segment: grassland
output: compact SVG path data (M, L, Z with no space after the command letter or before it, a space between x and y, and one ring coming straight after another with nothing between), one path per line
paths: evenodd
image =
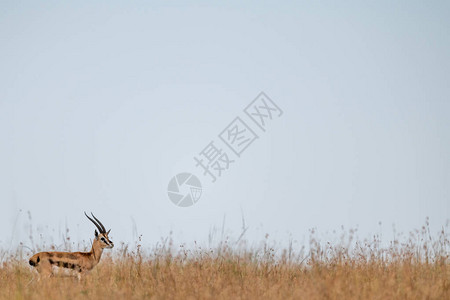
M3 261L0 267L0 299L450 299L450 275L449 252L450 243L447 229L443 228L441 232L433 236L424 228L413 232L403 242L395 240L383 247L379 237L368 240L358 241L350 232L337 243L319 242L313 231L308 245L301 249L275 249L265 242L256 248L249 247L244 243L230 243L226 241L212 248L194 247L190 249L173 245L170 240L145 251L138 243L130 248L124 244L111 255L106 255L94 270L80 282L71 277L55 277L38 282L27 261L27 253L22 250L12 254L3 253Z

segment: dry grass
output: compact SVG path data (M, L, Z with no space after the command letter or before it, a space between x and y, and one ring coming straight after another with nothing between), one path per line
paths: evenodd
M388 247L382 247L379 238L375 237L369 241L357 241L351 232L336 244L320 243L312 231L309 247L296 251L291 248L277 251L264 243L257 249L249 249L243 242L229 248L227 242L208 250L198 247L187 251L184 246L176 249L169 241L145 252L137 245L132 252L124 245L111 256L105 256L99 265L80 283L74 278L54 278L31 282L33 275L25 257L21 258L21 251L5 260L0 268L0 299L211 299L416 299L450 299L449 239L445 228L432 239L426 226L421 230L413 232L405 242L393 241Z

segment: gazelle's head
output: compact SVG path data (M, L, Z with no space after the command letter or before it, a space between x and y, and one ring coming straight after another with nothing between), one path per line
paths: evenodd
M106 230L102 223L91 213L91 214L94 219L90 218L85 212L86 217L96 226L99 232L98 233L96 229L95 232L95 238L96 240L99 244L101 248L107 248L109 249L114 247L114 243L110 240L108 236L111 230L106 231Z

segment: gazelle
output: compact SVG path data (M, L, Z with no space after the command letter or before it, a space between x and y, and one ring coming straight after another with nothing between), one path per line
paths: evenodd
M74 270L77 274L78 279L81 280L82 275L91 270L98 264L101 258L103 251L105 248L109 249L114 247L113 242L108 237L111 230L106 231L102 223L91 213L94 220L85 213L86 217L93 222L99 232L95 231L95 238L90 252L40 252L32 256L29 261L29 264L35 268L41 276L51 277L53 274L53 266Z

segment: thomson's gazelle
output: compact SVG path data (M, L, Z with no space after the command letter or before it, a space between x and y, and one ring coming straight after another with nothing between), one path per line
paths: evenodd
M93 222L99 232L95 231L95 238L90 252L41 252L34 255L29 259L29 265L34 266L41 276L45 276L49 277L53 275L53 266L57 267L71 269L77 272L77 276L80 281L82 274L93 269L99 263L104 248L113 248L114 244L108 237L110 230L106 231L102 223L91 213L92 217L96 220L91 219L85 212L86 217Z

